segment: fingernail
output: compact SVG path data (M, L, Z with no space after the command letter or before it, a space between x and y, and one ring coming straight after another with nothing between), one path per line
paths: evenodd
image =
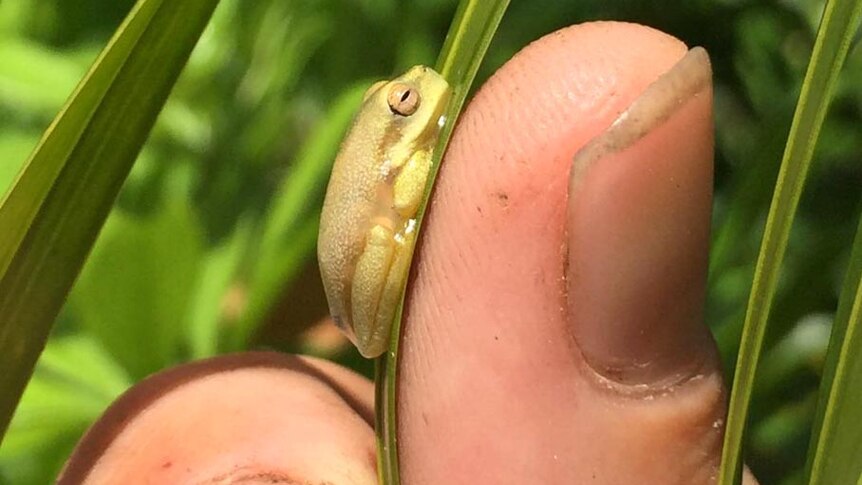
M712 192L713 144L711 73L708 56L702 48L694 48L668 72L655 81L605 132L586 145L574 158L570 177L567 227L568 251L567 279L569 320L576 342L590 368L606 378L626 385L674 383L697 372L712 342L703 320Z

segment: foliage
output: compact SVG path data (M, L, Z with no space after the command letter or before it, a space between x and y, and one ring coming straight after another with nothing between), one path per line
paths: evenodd
M257 0L221 0L129 177L87 263L59 318L0 450L0 483L32 484L49 482L85 426L127 385L168 365L221 352L260 347L319 353L369 373L370 369L346 346L315 325L326 313L313 256L317 214L331 158L363 86L417 63L433 64L455 10L455 0L418 0L408 3L385 0ZM527 42L564 25L595 19L631 20L653 26L710 51L716 76L717 182L708 315L726 364L733 364L767 208L824 2L803 0L731 0L666 2L513 0L479 73L477 84ZM763 358L750 413L747 461L764 484L787 483L801 476L831 318L835 313L856 224L862 163L862 48L852 46L817 148L790 240L766 335ZM133 4L132 0L0 1L0 193L7 187L49 123ZM65 403L47 419L45 409Z
M0 204L0 365L4 370L0 384L0 433L4 433L40 353L44 347L50 330L84 261L163 104L218 0L195 0L181 4L165 3L160 0L142 0L135 6L47 130Z
M737 358L724 438L721 468L718 483L725 485L740 483L743 464L743 442L749 407L771 308L775 296L782 263L787 247L790 233L821 129L862 10L862 0L827 0L790 130L773 196L757 261ZM836 326L833 332L839 342L841 324ZM862 435L862 428L847 432L851 435ZM828 388L832 382L824 380L823 387ZM853 449L845 446L845 451L855 453ZM851 260L851 267L857 266Z

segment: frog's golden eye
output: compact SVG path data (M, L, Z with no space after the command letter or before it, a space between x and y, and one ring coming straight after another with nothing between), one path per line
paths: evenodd
M421 98L418 90L406 84L400 83L395 83L391 88L389 92L387 101L390 108L393 113L403 116L409 116L415 113L420 104Z

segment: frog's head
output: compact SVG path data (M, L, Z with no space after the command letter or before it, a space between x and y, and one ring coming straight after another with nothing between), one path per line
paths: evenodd
M441 117L451 94L450 85L437 73L427 66L415 66L403 74L389 81L381 81L376 83L367 90L364 97L363 110L372 110L382 119L387 119L387 133L381 141L388 149L390 158L398 159L421 148L432 148L424 146L431 140L435 141L441 125Z

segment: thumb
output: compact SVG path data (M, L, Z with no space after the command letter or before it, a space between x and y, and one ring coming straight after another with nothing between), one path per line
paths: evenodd
M462 117L443 164L419 249L414 282L408 294L400 376L399 441L403 481L412 484L591 483L708 484L719 461L724 398L720 372L701 315L712 178L711 88L705 55L682 63L687 46L655 30L631 24L594 22L557 31L530 45L497 72L479 92ZM599 139L599 148L581 151L590 139Z

